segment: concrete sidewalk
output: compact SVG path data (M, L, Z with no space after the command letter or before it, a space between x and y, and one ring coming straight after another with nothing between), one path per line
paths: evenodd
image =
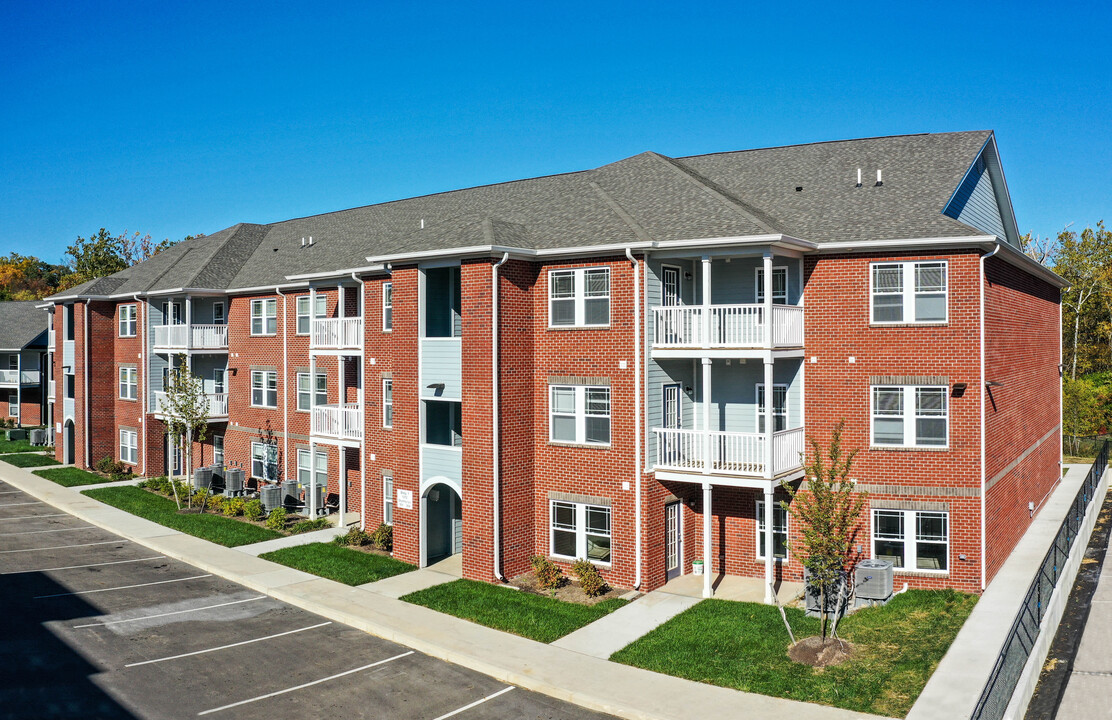
M266 553L285 548L320 542L329 543L334 537L346 534L349 528L345 527L341 528L332 527L324 529L297 534L271 540L236 547L235 549L246 554L257 556Z
M649 593L633 602L553 642L551 645L605 660L618 651L680 613L698 603L701 599L656 590Z
M399 600L366 587L352 587L275 564L255 556L189 536L87 498L78 492L81 488L67 489L18 468L1 466L0 479L57 508L161 553L311 612L509 683L598 711L636 720L733 720L739 717L771 718L782 717L797 720L835 720L877 717L861 713L743 692L690 681L618 664L562 647L547 645L489 628ZM618 639L599 638L599 642L618 643Z

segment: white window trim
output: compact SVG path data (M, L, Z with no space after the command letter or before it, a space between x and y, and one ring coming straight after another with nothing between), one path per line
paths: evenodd
M272 336L276 335L277 323L277 300L273 298L251 299L250 330L250 335L257 337ZM261 318L261 322L262 332L255 332L255 322L256 318ZM275 330L267 332L268 320L274 319ZM273 307L274 313L267 312Z
M327 485L327 452L319 450L316 453L316 465L315 474L311 478L311 484L316 485ZM302 471L312 473L312 469L308 467L308 458L310 450L302 448L297 450L296 459L296 465L297 479L300 485L306 485L302 481ZM321 476L325 478L324 483L318 482Z
M788 384L782 383L774 383L773 388L773 413L774 419L778 414L775 408L775 399L776 391L782 389L784 393L783 413L785 430L791 429L788 405ZM755 383L755 431L760 433L760 421L764 414L764 404L761 397L764 387L764 383ZM775 421L773 427L774 432L779 432L775 430Z
M586 559L593 564L603 567L612 567L614 559L613 534L614 524L613 509L608 506L553 500L549 501L549 556L569 560ZM596 532L588 533L586 517L588 507L607 511L610 517L608 537L611 541L610 552L610 561L606 562L588 558L586 534L603 535ZM576 557L562 555L555 552L554 531L554 510L557 505L575 506L575 517ZM571 532L568 530L561 528L562 531Z
M392 378L382 378L382 427L389 429L393 427L393 393ZM387 400L387 395L386 388L390 388L389 400ZM389 423L387 420L387 410L389 407Z
M393 496L393 476L385 475L383 477L383 523L392 526L393 522L394 499ZM389 513L387 510L389 507Z
M552 443L568 445L584 445L603 448L610 447L613 437L613 394L610 386L597 386L554 384L549 386L548 398L549 440ZM606 390L609 395L609 411L606 416L610 421L609 436L610 440L605 443L586 440L586 396L588 390ZM554 395L556 389L573 389L575 393L575 408L574 415L576 427L576 437L574 441L554 438L554 425L552 421L554 413ZM560 413L561 416L568 416L568 413Z
M121 462L134 466L138 464L138 432L135 430L120 429L120 442L119 453ZM130 443L126 442L130 439ZM131 458L134 454L134 459Z
M760 537L764 523L760 522L761 512L764 505L764 498L758 498L755 502L754 533L756 550L755 559L765 561L765 547ZM789 562L791 557L790 542L790 513L780 505L780 501L774 501L773 521L777 510L784 511L784 516L785 558L774 557L774 562ZM773 535L781 534L776 531L774 521Z
M301 407L301 396L303 392L301 388L302 377L308 379L310 373L306 372L296 372L295 412L309 412L312 405L312 401L314 396L319 399L322 391L318 388L310 388L309 392L310 396L310 407ZM317 372L317 383L324 382L325 386L324 391L325 401L316 403L317 406L327 404L327 374L324 372Z
M224 435L212 435L213 455L213 461L215 465L217 461L216 457L219 452L219 464L223 465L224 461ZM219 445L219 450L217 450L217 445Z
M548 328L554 330L573 328L605 328L610 326L610 321L613 301L612 290L612 276L611 269L607 266L597 266L580 268L556 268L548 270ZM606 323L589 324L584 321L585 315L586 285L585 276L588 271L606 270L608 290L605 296L591 296L595 298L606 298L608 302L608 315ZM562 274L574 274L574 314L575 320L572 324L554 325L552 321L552 304L555 299L552 295L553 287L552 276Z
M214 368L213 373L213 390L214 394L227 394L227 373L226 368Z
M125 367L118 368L118 398L133 401L138 400L138 369L135 367ZM130 394L125 395L124 392L125 387L130 389Z
M951 426L949 394L949 387L944 385L871 385L869 395L869 422L871 447L879 449L888 448L911 448L933 450L948 450ZM946 427L946 439L944 444L916 444L916 437L916 396L916 391L921 389L942 390L945 404L945 412L941 415L922 416L934 418L944 418ZM875 437L875 421L877 417L895 418L895 415L878 416L876 412L875 397L878 389L897 389L902 390L902 413L899 417L903 420L903 430L904 442L899 444L878 442Z
M949 320L949 277L947 260L918 260L911 261L875 262L869 264L869 320L871 325L946 325ZM943 291L946 317L940 320L927 320L919 321L915 319L915 300L917 293L915 289L915 266L927 264L942 264L945 287ZM901 268L902 287L900 293L902 297L902 319L897 321L884 321L876 320L874 302L876 293L874 268L878 266L890 266L897 265Z
M277 452L277 446L267 443L251 442L251 457L250 476L267 481L273 481L277 480L278 473ZM256 450L262 448L262 459L263 473L261 477L254 474L254 464L256 460ZM268 476L267 469L272 463L275 471L273 476ZM273 463L267 458L273 451L274 459Z
M302 336L309 336L312 332L312 326L315 319L325 318L327 315L327 296L322 294L316 294L316 300L317 308L313 309L308 307L312 301L313 295L300 295L295 298L295 335ZM308 318L308 330L302 333L299 329L301 318ZM306 311L302 312L302 304L303 300L306 306Z
M118 329L118 336L122 338L132 338L137 336L137 304L126 304L119 306L120 310ZM125 332L125 326L130 328L130 332Z
M951 532L950 513L946 511L922 510L898 510L886 508L873 508L870 513L870 525L871 555L872 559L877 559L876 546L876 512L903 513L904 553L905 564L909 561L917 566L917 517L918 513L941 515L945 517L946 534L944 543L933 541L924 541L925 544L944 544L946 548L946 563L947 569L920 569L916 567L894 567L895 572L910 572L943 576L948 575L951 564ZM890 538L880 538L881 540L894 541Z
M224 301L214 301L212 308L212 318L214 324L225 324L227 321L227 316L225 310L225 305ZM216 309L220 307L219 319L217 319L217 314Z
M255 407L272 409L277 408L277 371L260 371L256 370L251 372L251 385L250 389L251 395L251 407ZM263 380L262 387L263 392L262 396L265 403L269 389L269 376L273 376L275 380L275 405L255 404L254 391L256 389L255 380L257 376L261 376Z
M784 275L784 292L782 302L777 302L777 296L774 291L772 303L786 305L788 296L789 268L785 265L773 266L773 277L782 270ZM763 267L757 265L754 269L755 286L754 287L755 292L754 297L757 304L763 303L763 282L761 277L763 274Z
M392 332L393 324L393 281L383 283L382 304L382 332ZM387 325L387 309L390 309L390 321ZM387 301L389 296L389 304Z

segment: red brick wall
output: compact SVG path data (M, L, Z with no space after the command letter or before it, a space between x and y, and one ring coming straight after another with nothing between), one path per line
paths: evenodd
M383 428L382 383L383 375L393 371L394 332L383 330L382 305L382 287L387 282L398 282L387 276L365 279L364 329L365 339L364 368L365 390L365 444L368 462L365 478L365 493L358 506L362 514L365 527L373 529L383 522L383 471L395 472L395 429ZM396 385L394 391L394 412L396 418L400 407L405 407L402 412L415 413L415 398L400 399ZM416 308L400 309L395 298L394 317L400 312L411 313L416 322ZM414 286L406 302L416 302L416 286ZM403 273L398 276L416 282L416 276ZM413 392L417 375L413 375Z
M394 509L394 555L407 562L418 563L420 559L420 489L419 464L420 421L418 357L419 337L419 272L416 266L393 268L393 311L392 352L394 414L393 429L382 434L390 434L390 451L377 458L375 478L379 475L377 469L388 468L394 471L395 496L398 489L410 490L413 496L413 510Z
M144 337L145 304L139 302L137 310L136 335L129 338L119 337L119 309L122 304L116 305L105 303L103 311L105 319L111 322L111 327L103 328L104 336L97 336L101 342L93 343L94 347L104 347L112 352L112 361L107 365L110 376L106 382L101 377L93 382L105 382L104 386L97 384L92 394L97 399L96 404L112 405L113 409L112 426L104 429L105 440L110 449L99 457L95 452L92 459L95 464L107 454L116 460L120 460L119 443L119 428L126 427L136 429L138 433L139 452L138 461L131 469L137 474L141 473L143 465L143 399L146 388L144 380L145 371ZM119 370L122 365L131 365L137 368L138 381L137 400L121 399L118 386Z
M465 577L493 581L493 537L492 366L492 288L491 261L484 260L463 262L460 271L462 333L461 344L461 388L463 440L462 459L463 500L462 505L463 535L463 568Z

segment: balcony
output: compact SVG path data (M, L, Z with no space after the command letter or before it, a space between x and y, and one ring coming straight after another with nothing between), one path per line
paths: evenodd
M311 421L311 434L314 436L339 440L359 442L363 440L363 410L361 405L355 403L341 404L317 405L312 408Z
M228 346L228 330L227 325L221 324L191 325L175 324L153 326L153 347L156 352L183 350L226 350Z
M798 348L803 346L804 308L800 306L778 304L772 306L771 338L769 335L769 324L765 319L766 307L762 304L740 304L736 305L716 305L666 306L653 308L654 318L653 348L688 350L782 348Z
M228 393L221 393L219 394L206 394L208 401L208 415L210 421L222 421L227 419L228 415ZM167 393L159 391L154 392L155 401L154 408L155 415L169 415L169 403L167 399Z
M363 317L358 317L343 318L315 319L312 324L311 341L311 348L324 350L361 349L363 345Z
M40 370L27 370L5 369L0 371L0 385L7 386L15 386L17 383L23 385L37 385L40 381Z
M654 428L656 439L656 455L654 469L706 474L767 478L773 478L798 470L802 467L801 454L804 450L805 434L803 427L774 432L772 439L771 469L764 434L712 431Z

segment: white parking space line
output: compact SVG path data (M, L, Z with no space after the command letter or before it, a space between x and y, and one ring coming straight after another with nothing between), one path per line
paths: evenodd
M150 586L174 583L211 577L211 573L195 576L123 586L53 594L40 596L35 596L31 599L44 599L97 593L127 589L131 589Z
M373 668L414 654L413 650L382 660L327 677L299 685L216 708L199 712L197 716L202 716L285 694L309 687L335 679Z
M332 624L331 620L322 623L302 628L253 639L220 646L172 656L127 664L123 667L134 667L179 659L255 643L298 633L326 626Z
M34 502L18 503L8 503L0 504L0 508L10 507L25 506L38 504L42 504L41 501L32 501Z
M166 558L160 555L144 558L77 565L38 569L0 572L0 575L7 575L33 573L39 573L64 570L84 568L140 562Z
M497 692L480 699L446 714L440 716L434 720L443 720L457 715L465 711L477 706L506 693L514 689L514 686L509 686Z
M18 520L33 519L55 517L65 516L68 513L55 513L51 514L46 514L29 516L7 517L0 517L0 521L11 520Z
M93 529L97 526L79 526L81 527L54 529L48 530L28 531L9 533L0 533L0 537L7 536L14 536L32 534L54 533L58 532L73 531L87 529Z
M8 550L0 551L0 554L42 551L83 547L97 546L101 545L112 544L126 543L131 541L121 539L117 540L89 543L61 546L55 546L39 548L32 548L13 550Z
M256 597L212 605L189 609L120 620L97 623L92 623L74 626L72 627L75 629L94 627L100 627L152 619L169 616L201 611L234 605L266 599L266 595L261 595Z

